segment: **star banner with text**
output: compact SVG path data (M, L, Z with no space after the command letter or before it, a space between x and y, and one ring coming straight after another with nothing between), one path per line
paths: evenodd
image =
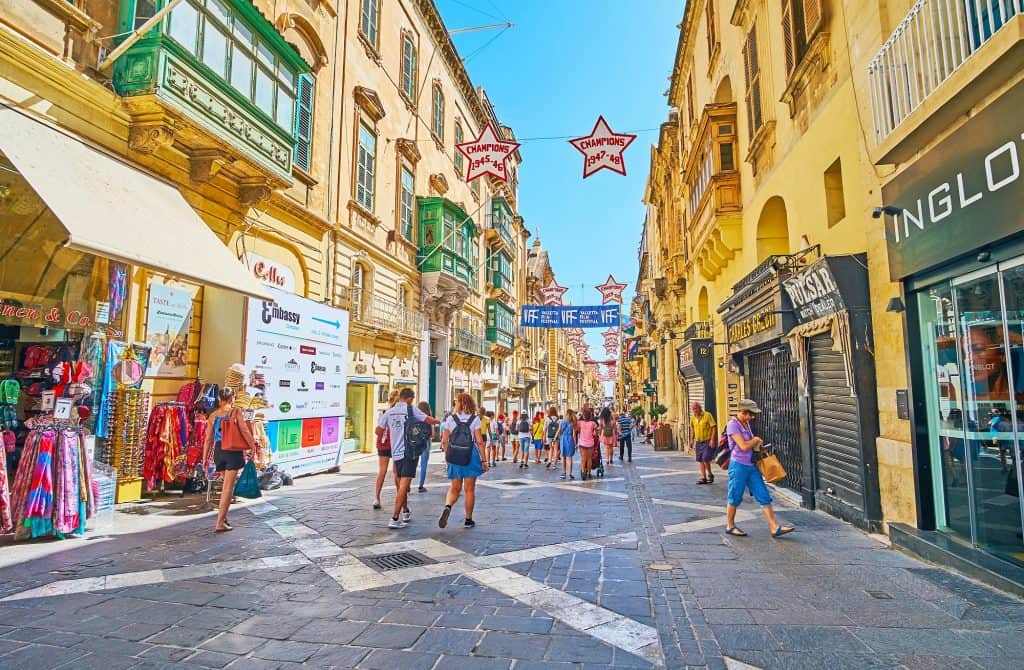
M583 179L603 169L607 169L622 175L626 175L626 171L623 154L632 142L636 139L637 135L625 133L614 133L603 116L599 116L594 128L590 135L569 140L570 144L584 155Z
M595 306L558 306L524 305L521 311L521 326L543 328L605 328L619 323L619 304Z

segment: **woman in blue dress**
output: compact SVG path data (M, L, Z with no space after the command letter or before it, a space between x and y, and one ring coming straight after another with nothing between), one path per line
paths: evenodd
M573 458L575 454L576 448L575 436L577 428L577 418L576 414L573 410L567 409L564 418L560 420L558 430L554 439L554 442L559 445L562 458L562 473L560 479L567 479L574 480L573 469Z
M484 457L484 440L481 431L481 422L477 414L474 400L468 393L462 393L457 396L454 413L447 418L442 427L442 449L445 453L447 465L447 476L450 481L450 486L445 505L438 522L440 528L446 528L452 508L464 490L466 518L464 524L467 529L476 526L472 516L475 503L475 484L478 477L488 470ZM468 464L460 464L468 450L469 454Z

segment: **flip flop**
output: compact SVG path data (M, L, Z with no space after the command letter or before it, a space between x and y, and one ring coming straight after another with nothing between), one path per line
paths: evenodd
M748 534L744 532L737 527L732 527L725 530L726 534L738 537L746 537Z
M220 533L229 532L235 529L232 528L234 527L226 526L223 528L218 528L220 529L215 528L215 533Z
M796 529L792 527L779 526L776 531L770 535L774 538L778 538L790 533Z

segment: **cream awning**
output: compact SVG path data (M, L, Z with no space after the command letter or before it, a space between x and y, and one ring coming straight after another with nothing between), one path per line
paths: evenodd
M0 106L0 148L66 229L68 247L164 273L176 278L222 288L267 300L271 299L267 290L230 251L189 205L175 187L91 147L85 143L11 108Z

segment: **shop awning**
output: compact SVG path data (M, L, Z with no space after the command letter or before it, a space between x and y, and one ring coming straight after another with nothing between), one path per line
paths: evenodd
M161 272L174 277L270 300L269 292L228 249L190 206L176 188L39 121L12 109L0 105L0 149L60 221L68 235L66 245L74 249Z

